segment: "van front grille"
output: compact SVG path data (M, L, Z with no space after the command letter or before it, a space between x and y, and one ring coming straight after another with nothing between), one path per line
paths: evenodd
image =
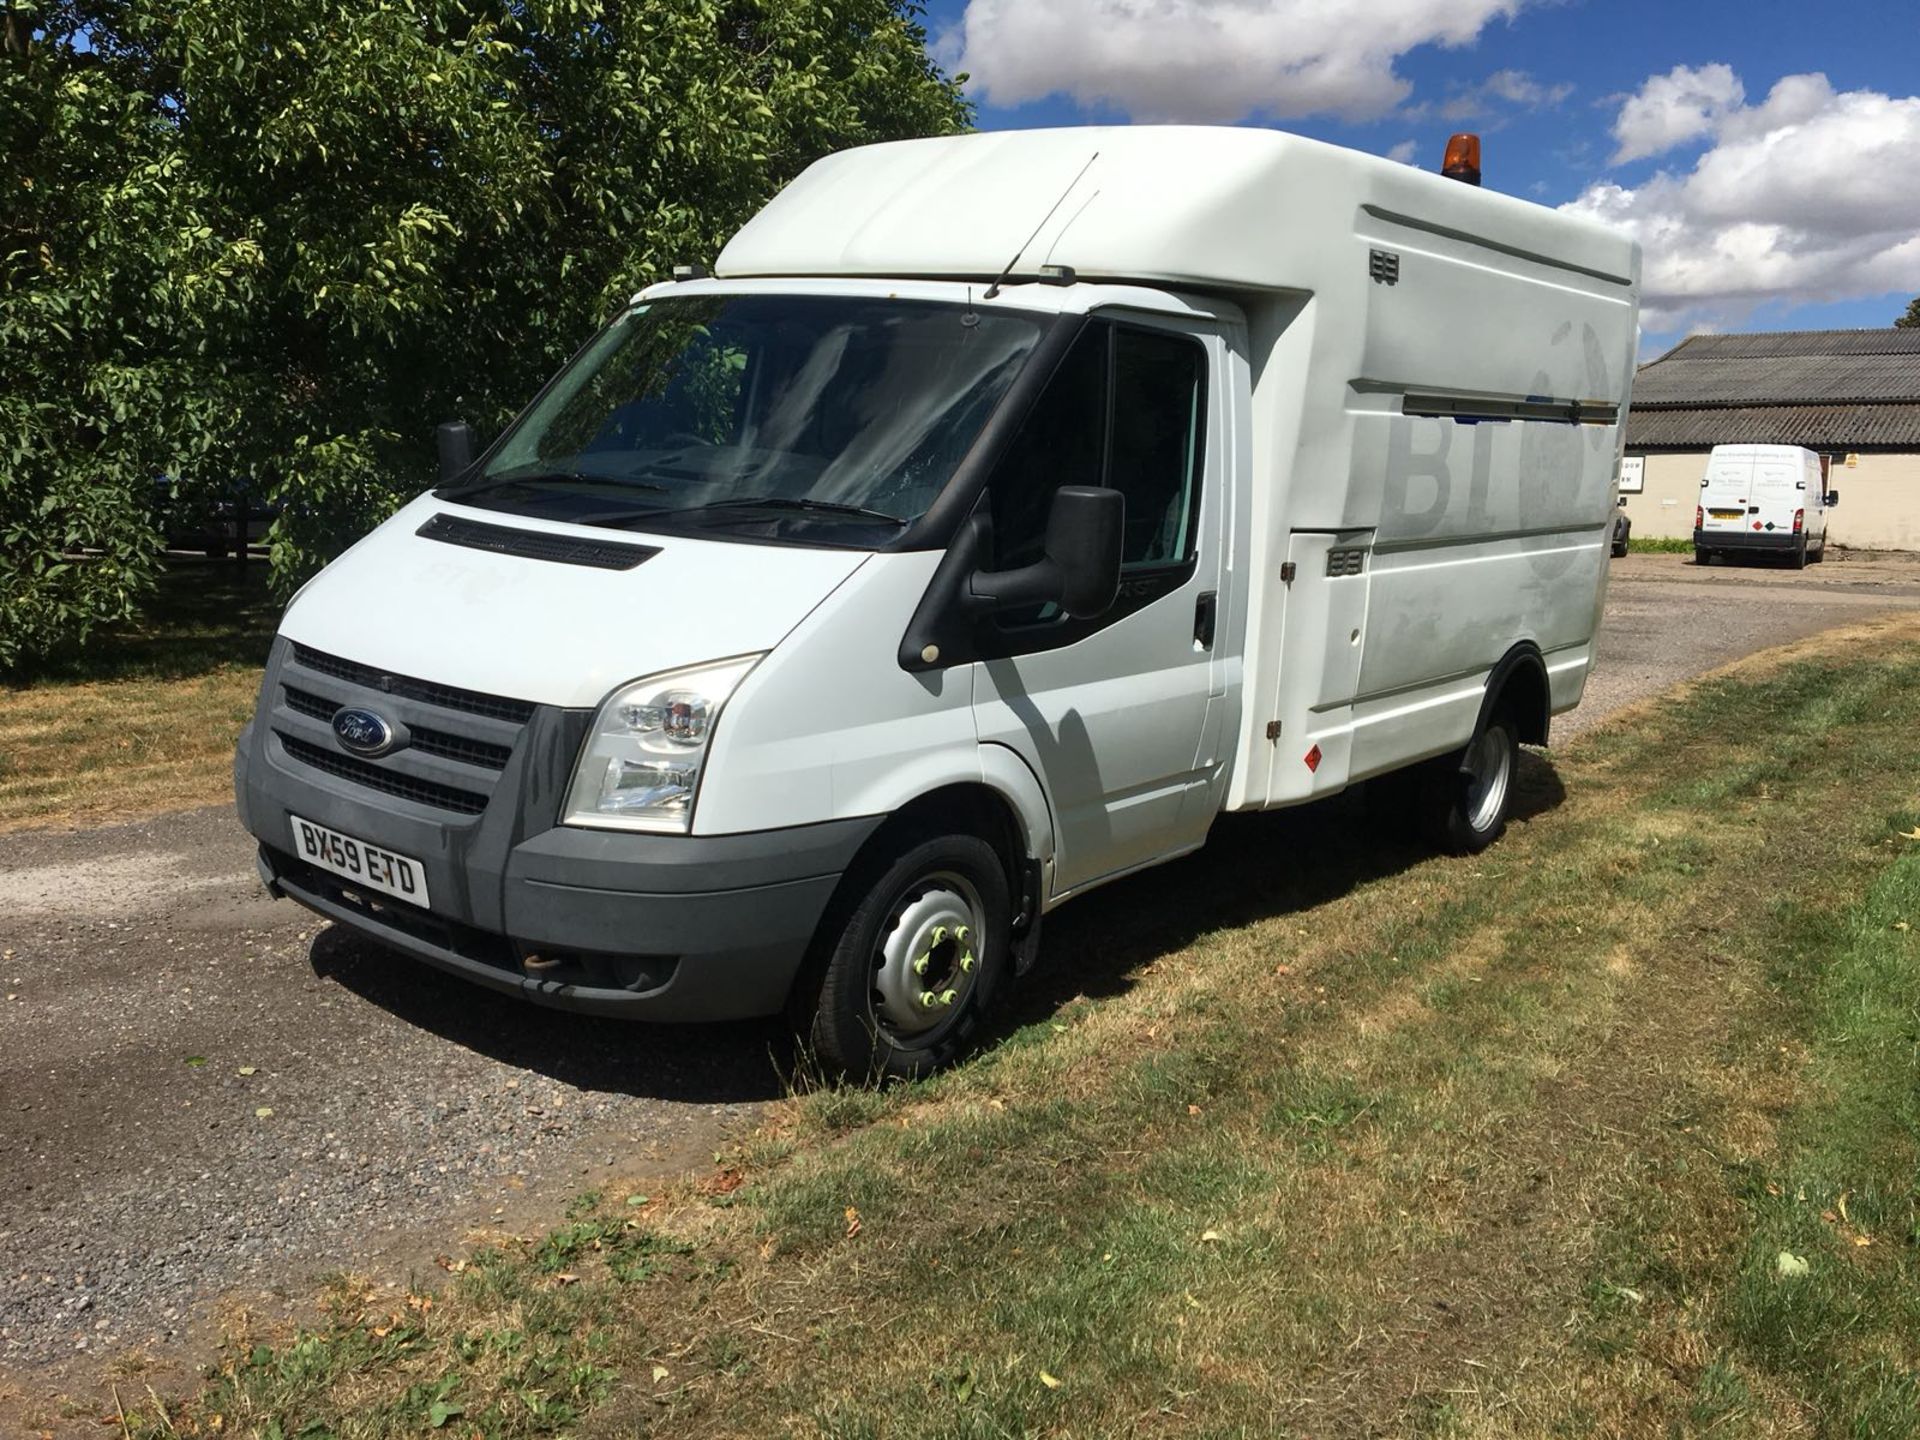
M415 700L431 705L523 725L531 718L535 707L531 703L500 697L391 673L295 644L292 649L295 663L302 668L324 674L376 692Z
M483 813L489 800L485 795L425 780L366 761L328 750L277 729L276 734L290 757L314 769L358 783L369 788L425 805L471 815Z
M282 654L269 724L291 762L373 790L466 817L482 813L513 758L537 707L531 703L390 672L296 644ZM373 758L353 754L341 745L331 726L340 709L368 709L392 725L401 738L395 749Z
M423 726L410 726L407 748L495 770L503 770L513 754L509 746L487 742ZM287 706L296 712L330 724L342 704L287 684L283 692Z

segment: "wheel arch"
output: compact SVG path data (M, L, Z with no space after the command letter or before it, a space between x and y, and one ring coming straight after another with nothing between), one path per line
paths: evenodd
M1016 753L999 745L981 745L979 778L955 780L926 789L892 810L853 856L818 924L806 959L796 976L789 1005L817 984L837 934L884 857L928 835L959 833L975 835L991 844L1003 861L1015 917L1014 951L1017 974L1025 973L1037 957L1040 912L1044 903L1046 874L1053 858L1054 834L1050 809L1038 780Z
M1551 714L1551 686L1542 651L1531 641L1522 641L1510 648L1490 672L1473 732L1474 738L1480 736L1493 716L1501 709L1511 707L1518 725L1520 742L1545 746L1549 739Z

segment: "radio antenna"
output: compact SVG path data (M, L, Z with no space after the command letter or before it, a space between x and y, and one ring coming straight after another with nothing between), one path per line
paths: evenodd
M1036 226L1034 230L1010 258L1005 267L983 294L983 299L990 300L995 297L1028 247L1044 228L1058 209L1098 157L1100 152L1095 151L1089 158Z

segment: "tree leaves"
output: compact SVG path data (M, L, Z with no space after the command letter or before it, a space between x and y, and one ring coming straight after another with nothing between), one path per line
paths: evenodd
M49 9L31 56L0 55L0 363L8 377L0 415L0 668L128 614L151 584L160 550L150 500L162 476L189 501L246 487L281 504L271 543L277 580L290 587L432 479L432 426L458 416L493 434L632 292L684 260L710 260L728 235L806 162L849 144L958 129L969 116L955 86L928 60L916 6L881 0L750 0L623 7L614 0L544 0L474 5L441 0L74 1Z

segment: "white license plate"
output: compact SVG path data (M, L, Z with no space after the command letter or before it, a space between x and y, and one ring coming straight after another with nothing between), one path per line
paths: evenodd
M430 905L423 866L416 859L349 837L295 815L290 815L295 853L309 863L396 898L421 907Z

